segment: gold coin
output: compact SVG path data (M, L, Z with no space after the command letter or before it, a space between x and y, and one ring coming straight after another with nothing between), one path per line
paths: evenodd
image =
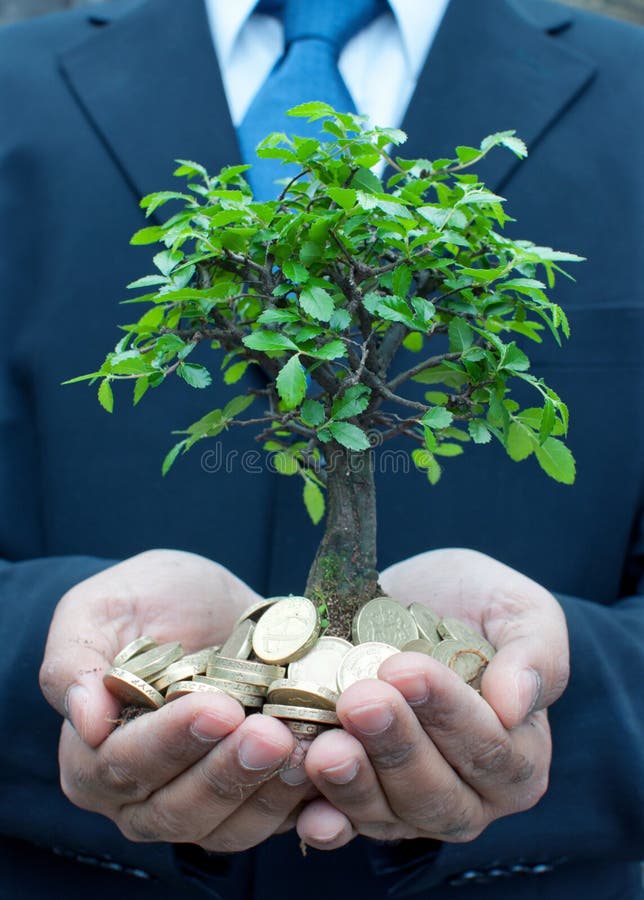
M112 666L119 667L136 655L157 646L157 643L150 636L143 635L129 643L115 655Z
M370 642L386 643L397 648L402 647L405 643L418 638L418 630L415 622L408 610L389 597L378 597L369 601L360 608L353 621L352 636L355 644Z
M454 640L468 643L480 650L487 656L488 661L495 655L496 651L492 644L485 639L478 631L460 619L452 617L447 617L440 620L437 627L438 632L442 639Z
M433 657L451 669L466 682L476 680L488 664L488 660L481 650L467 642L452 640L444 640L433 651Z
M401 652L419 652L431 656L436 645L424 639L417 639L409 642L400 648Z
M182 657L183 653L182 645L177 642L171 642L154 647L128 661L122 667L143 679L151 679L158 675L168 666Z
M211 665L208 671L208 677L228 679L242 684L255 685L266 689L274 679L273 677L255 673L250 671L237 670L232 668L220 667Z
M415 602L410 605L408 609L417 626L420 638L427 640L434 646L441 640L437 628L440 618L433 610L423 604Z
M220 651L222 656L239 659L247 659L251 652L252 648L252 638L255 627L255 623L249 620L245 620L236 626L231 634L221 647Z
M314 738L327 729L325 725L286 719L281 719L284 723L295 736L297 739Z
M268 687L267 698L270 704L309 707L334 710L339 695L336 691L315 683L306 681L298 681L290 679L280 679L275 681Z
M256 685L244 684L229 679L207 676L197 676L193 679L199 683L212 684L224 691L232 690L241 695L248 696L263 697L266 693L266 689Z
M184 658L165 668L162 672L151 681L152 685L159 691L162 692L176 682L192 678L200 673L200 669L199 665Z
M341 661L346 654L353 646L350 642L338 637L328 636L321 636L307 654L298 660L289 664L288 669L288 678L300 681L309 681L325 686L333 691L337 691L337 672Z
M106 688L125 706L136 706L157 709L164 705L164 698L157 690L142 679L127 670L117 667L113 667L104 674L103 681Z
M264 704L262 712L264 714L283 719L290 719L298 721L311 722L329 725L340 725L339 720L335 712L331 710L316 709L308 707L301 707L288 705L274 704Z
M304 597L292 596L275 602L259 619L253 635L253 649L256 656L265 662L276 664L289 663L307 654L318 638L320 627L320 622L317 608L310 600Z
M272 605L279 600L284 599L283 597L272 597L257 602L246 609L235 623L233 630L239 625L247 619L251 619L256 622L262 613Z
M190 681L179 681L170 686L166 694L166 703L190 693L214 693L223 694L227 693L212 685Z
M355 682L363 679L376 678L379 667L384 660L400 651L397 647L381 642L366 642L356 646L345 656L340 665L338 672L338 690L342 692Z
M250 672L268 678L268 683L277 678L284 677L286 670L283 666L270 665L260 662L252 660L240 660L232 658L228 658L215 653L210 658L206 674L209 675L214 674L213 669L228 669L236 674L240 672Z
M218 651L218 647L207 647L186 655L182 658L182 662L188 662L192 663L198 667L199 671L197 674L205 673L210 656L213 651Z

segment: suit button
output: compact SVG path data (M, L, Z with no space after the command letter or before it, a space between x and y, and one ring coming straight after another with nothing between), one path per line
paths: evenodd
M552 872L554 870L554 866L547 864L538 864L531 867L531 873L537 875L544 874Z

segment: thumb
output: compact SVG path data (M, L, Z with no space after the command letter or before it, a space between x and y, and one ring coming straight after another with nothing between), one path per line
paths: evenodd
M98 746L112 731L120 710L119 702L108 692L103 683L103 675L111 665L110 661L118 650L106 635L105 623L93 621L92 605L73 604L64 599L59 606L53 619L40 672L40 687L48 702L71 723L83 741L92 747Z
M523 722L531 712L549 707L563 692L568 682L569 670L569 654L567 628L563 611L553 596L544 590L528 603L525 598L508 597L493 606L493 610L485 618L485 630L493 644L497 647L497 652L484 674L481 688L483 696L493 708L506 728L510 729Z

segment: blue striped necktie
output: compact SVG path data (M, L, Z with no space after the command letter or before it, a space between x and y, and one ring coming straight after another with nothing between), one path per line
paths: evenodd
M256 198L261 200L274 199L280 194L274 180L296 174L295 166L285 166L274 160L257 160L254 147L271 131L296 133L306 136L324 137L319 122L308 123L303 119L295 119L286 115L286 110L301 103L313 100L325 101L341 112L355 112L355 106L338 69L338 59L345 44L358 32L386 10L386 0L262 0L256 10L281 16L284 27L285 50L252 102L238 130L243 160L254 166L247 174Z

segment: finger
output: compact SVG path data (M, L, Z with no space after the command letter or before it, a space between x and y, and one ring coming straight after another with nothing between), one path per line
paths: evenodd
M381 840L395 840L410 836L408 827L403 824L391 808L365 750L357 738L340 729L334 729L317 737L307 755L306 769L311 779L332 806L345 815L359 833L368 837Z
M121 804L141 801L191 767L244 721L244 713L240 704L226 694L187 695L153 712L145 714L117 729L96 750L89 747L67 722L61 736L59 752L62 787L67 796L78 806L100 812L107 808L118 808Z
M310 802L299 815L296 826L298 834L305 844L320 850L331 850L340 848L350 842L357 834L348 818L325 799L321 798Z
M550 759L550 741L548 729L538 717L510 732L505 729L493 709L454 673L434 660L418 653L405 653L390 658L380 667L379 677L397 689L411 706L424 731L447 761L476 793L494 805L496 811L517 811L532 806L545 790Z
M532 592L528 595L515 591L502 593L493 604L484 609L483 624L487 635L497 649L497 653L486 670L482 682L482 695L495 711L506 728L511 729L523 721L533 711L546 708L559 698L567 685L569 674L569 654L567 629L564 613L552 595L540 587L538 592Z
M251 715L233 732L218 743L213 750L171 782L153 793L147 800L126 805L120 810L117 822L127 838L137 841L163 841L200 843L231 815L288 760L294 746L292 735L284 725L271 717L260 715Z
M285 822L290 822L290 827L294 826L297 816L291 816L307 798L311 799L319 794L304 771L303 762L308 742L297 743L284 768L251 794L239 808L199 843L203 848L212 852L240 852L258 844L280 831Z
M337 713L345 729L358 738L366 751L393 811L400 819L429 836L457 840L469 839L482 817L481 797L462 781L431 741L401 693L384 681L376 679L356 682L341 695L337 703Z

